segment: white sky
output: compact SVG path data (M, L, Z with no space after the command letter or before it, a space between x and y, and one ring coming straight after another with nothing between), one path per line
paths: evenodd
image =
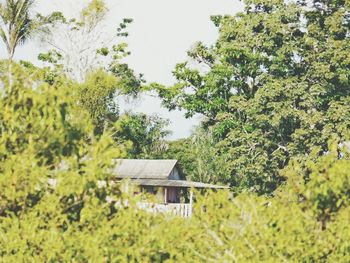
M133 18L134 22L128 29L130 35L127 41L132 55L127 60L130 66L138 73L143 73L148 82L156 81L166 85L173 82L172 72L176 64L186 60L186 52L197 40L211 45L217 37L217 30L209 19L211 15L222 14L233 14L242 9L243 5L239 0L107 0L110 11L110 16L108 22L115 29L123 17ZM161 107L159 99L145 95L140 99L131 103L121 102L122 109L151 114L156 113L171 120L172 124L168 128L173 131L172 139L187 137L193 128L199 121L199 117L191 119L185 119L182 112L175 111L169 112ZM48 13L54 10L60 10L67 16L74 16L89 0L37 0L37 9L43 13ZM36 58L42 49L39 43L33 41L17 49L16 58L36 62ZM0 57L5 57L4 45L0 45Z

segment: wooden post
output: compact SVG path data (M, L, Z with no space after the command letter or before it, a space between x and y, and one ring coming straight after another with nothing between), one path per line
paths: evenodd
M167 187L164 187L164 203L167 204Z
M190 209L189 213L189 217L191 217L192 213L193 205L193 191L191 187L190 192L190 206L189 211Z

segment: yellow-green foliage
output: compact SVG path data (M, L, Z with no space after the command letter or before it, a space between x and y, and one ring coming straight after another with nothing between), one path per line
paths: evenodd
M59 262L71 261L82 262L152 262L171 261L184 262L298 262L347 262L349 258L349 207L345 206L331 215L325 227L318 218L319 210L315 205L315 197L319 191L318 187L310 190L307 186L302 194L311 196L305 199L287 198L287 189L274 198L258 197L244 194L232 200L227 192L198 196L194 216L190 219L185 219L149 214L144 211L130 208L121 208L113 212L108 204L95 197L89 197L85 201L78 220L69 221L58 199L51 194L20 216L5 217L1 219L1 228L2 234L0 240L2 257L8 262L46 261ZM350 168L348 163L341 161L328 167L331 174L339 169Z
M121 147L117 147L107 132L95 139L92 122L88 114L74 100L75 85L62 79L47 84L42 80L46 72L25 70L18 66L11 91L5 86L5 92L0 102L0 261L9 262L207 262L348 262L350 258L349 200L350 176L350 162L346 155L341 159L332 152L322 157L319 163L309 165L308 174L302 176L298 164L292 164L285 174L288 179L287 183L276 192L274 197L260 197L244 193L234 199L228 191L203 195L197 194L193 218L185 219L164 215L156 215L134 208L135 200L128 196L129 205L125 207L107 202L108 198L125 201L115 185L109 183L111 178L109 171L112 158L122 157L124 153ZM107 182L106 187L99 187L99 179Z

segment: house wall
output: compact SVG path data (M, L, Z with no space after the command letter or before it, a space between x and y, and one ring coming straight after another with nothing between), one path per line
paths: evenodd
M127 193L137 195L144 193L154 195L155 199L152 198L153 201L160 204L169 203L185 203L186 190L178 187L169 187L147 186L138 186L131 183L127 181L123 181L121 185L121 190L125 193Z
M179 203L184 200L184 196L183 198L181 198L183 193L182 194L181 188L173 187L141 187L142 189L141 191L145 193L153 194L155 197L157 203Z
M175 168L171 171L169 178L171 180L182 180L180 173L177 167L173 167Z
M156 195L156 200L160 203L164 203L164 191L165 191L164 187L158 187L158 189Z
M144 193L154 195L156 203L164 203L165 199L164 194L164 187L152 186L140 186L140 193ZM136 194L135 192L134 194Z
M180 199L181 193L180 188L172 187L168 187L167 190L167 202L170 203L180 203Z

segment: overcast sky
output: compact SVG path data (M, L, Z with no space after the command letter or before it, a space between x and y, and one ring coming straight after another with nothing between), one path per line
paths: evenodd
M123 17L133 18L134 22L129 28L130 36L127 41L131 52L128 62L135 71L143 74L148 82L156 81L165 84L169 84L173 82L172 72L176 63L186 60L186 51L198 40L212 45L217 37L217 30L209 19L211 15L222 14L233 14L242 9L242 3L237 0L108 0L110 12L108 23L114 29ZM183 113L175 111L169 112L161 107L159 99L148 96L144 96L136 102L128 103L121 102L123 110L131 110L151 114L156 113L171 120L172 124L168 127L173 131L172 139L187 137L190 133L194 125L198 123L199 117L190 120L183 117ZM43 13L48 13L54 10L62 10L66 16L74 16L89 0L38 0L36 8ZM17 49L16 58L35 62L37 55L43 47L37 42L33 41ZM0 45L0 57L5 57L4 45Z

